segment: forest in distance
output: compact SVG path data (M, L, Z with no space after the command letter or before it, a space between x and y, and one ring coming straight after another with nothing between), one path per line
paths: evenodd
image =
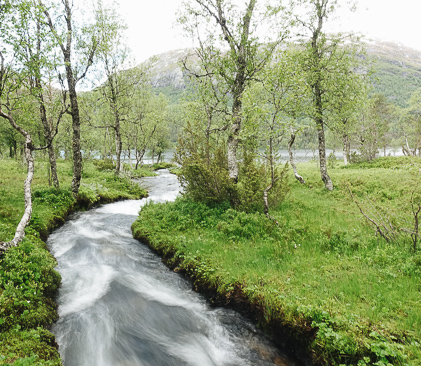
M345 4L337 0L249 0L240 3L233 0L187 0L178 13L177 25L194 40L195 48L167 52L137 66L124 39L125 24L114 3L102 0L79 8L72 1L0 0L0 364L27 365L61 365L54 335L47 329L58 318L55 299L61 280L44 242L52 230L63 223L70 212L121 199L138 199L148 194L132 180L153 174L156 169L168 168L177 176L184 192L173 203L145 205L132 227L134 237L154 248L170 268L187 276L216 303L242 309L278 346L283 347L309 365L421 365L421 264L420 231L421 193L421 51L400 49L388 43L373 44L352 33L327 33L326 26ZM304 163L297 157L302 150L312 152Z

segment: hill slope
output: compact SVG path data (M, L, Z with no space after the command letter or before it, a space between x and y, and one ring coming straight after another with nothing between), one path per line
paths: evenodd
M374 41L367 44L367 52L368 56L373 63L374 70L373 81L375 92L382 93L392 102L399 106L404 107L412 94L415 90L421 88L421 52L395 43Z
M412 94L416 89L421 88L421 52L392 42L371 41L367 43L367 55L373 66L374 72L372 79L375 93L382 93L392 102L399 106L404 107ZM150 63L153 74L152 85L157 93L162 92L167 96L171 103L177 103L182 93L186 86L186 76L180 65L181 60L194 53L193 49L181 49L170 51L154 56L146 62Z

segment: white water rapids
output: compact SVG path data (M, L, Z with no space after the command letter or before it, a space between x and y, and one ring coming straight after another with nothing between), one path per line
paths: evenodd
M175 199L180 189L176 177L162 170L158 177L143 178L141 184L149 190L149 198L135 201L124 201L105 205L87 212L73 214L69 222L49 236L48 247L59 262L57 269L63 277L58 299L60 320L51 329L56 335L60 353L66 366L175 366L192 365L196 366L269 365L295 365L281 354L247 321L233 311L219 308L211 308L202 296L192 291L190 283L181 276L167 269L158 256L145 245L132 238L130 227L142 205L149 200L160 202Z

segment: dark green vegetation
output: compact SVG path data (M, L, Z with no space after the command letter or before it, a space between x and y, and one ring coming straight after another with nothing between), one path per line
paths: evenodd
M46 329L57 319L56 305L54 299L61 280L60 275L54 269L57 263L48 251L44 241L52 229L63 223L68 214L77 209L85 209L95 204L129 198L130 199L144 197L147 193L137 185L132 184L127 178L116 177L113 171L104 169L99 171L92 163L85 163L79 197L77 201L73 199L70 188L72 176L71 163L59 160L58 165L58 172L62 183L60 191L48 186L48 163L44 161L36 162L33 190L33 212L30 224L25 230L26 234L24 239L17 247L13 247L0 257L0 364L27 365L61 365L61 361L58 353L54 335ZM9 240L13 237L15 229L23 211L24 201L22 193L26 170L24 164L9 160L0 160L0 240ZM105 162L95 164L103 167Z
M421 87L421 52L392 43L384 42L370 43L367 47L367 54L369 59L372 63L374 69L373 79L374 92L385 95L389 101L401 107L406 107L412 93Z
M206 205L182 196L173 203L149 204L143 208L138 219L132 226L134 236L148 243L165 258L167 264L192 278L197 288L206 289L214 303L243 308L245 302L259 324L277 339L279 328L293 341L295 347L306 351L316 364L351 365L421 365L421 251L414 253L409 238L403 235L395 242L385 242L361 214L348 193L348 185L361 206L369 212L381 207L387 207L391 221L395 213L411 222L410 194L418 189L420 162L418 158L380 158L371 163L332 168L330 172L335 188L331 193L322 186L315 163L299 164L299 170L308 183L303 186L290 175L290 193L280 205L272 207L271 214L279 223L279 227L260 212L247 213L231 209L229 203Z

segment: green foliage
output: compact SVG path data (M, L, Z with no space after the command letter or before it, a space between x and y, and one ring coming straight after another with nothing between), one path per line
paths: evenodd
M175 159L178 164L181 165L181 173L179 179L185 193L197 201L208 203L220 203L226 201L230 202L234 200L236 196L236 191L234 183L229 179L227 158L224 146L212 146L212 151L205 152L203 145L204 143L199 136L187 132L185 137L179 139L179 143L177 147Z
M115 169L115 164L111 159L107 159L99 160L93 159L95 160L92 160L93 163L96 168L101 171L106 170L111 170Z
M170 104L177 105L180 101L182 97L183 93L183 89L170 85L171 86L161 87L154 87L153 90L156 95L158 95L162 93L167 99Z
M9 249L6 253L0 260L0 287L1 291L0 300L0 331L7 331L18 325L22 328L27 329L48 325L57 318L56 310L56 306L50 298L54 296L60 283L60 275L53 269L57 264L54 258L43 248L42 244L34 245L33 240L37 243L37 239L28 236L19 247Z
M336 155L332 152L328 155L327 162L328 168L332 169L336 167L337 161L337 159Z
M243 160L240 166L239 180L237 185L238 199L235 206L240 210L249 212L252 211L263 211L263 192L265 188L266 180L261 178L266 177L265 165L256 163L254 154L252 154L245 152L243 155Z
M57 264L56 260L51 256L45 248L45 244L33 236L27 235L18 247L11 247L0 259L0 364L14 362L15 365L60 365L61 361L56 347L53 335L41 327L46 327L59 318L56 311L57 306L52 299L56 294L60 283L61 277L54 269Z
M170 169L176 167L176 165L171 163L161 162L160 163L156 163L151 166L152 169L155 170L166 169Z
M0 365L11 364L18 366L60 366L62 365L58 351L56 347L55 338L53 334L46 330L38 327L38 328L27 331L21 331L13 330L0 334Z
M414 54L412 49L398 49L398 45L389 43L389 44L382 43L381 45L370 45L371 50L368 55L376 71L372 76L372 81L375 92L385 95L389 101L401 107L405 107L410 98L412 93L421 87L421 76L420 67L418 59ZM412 55L406 58L405 55Z
M390 146L392 138L391 132L392 124L397 117L396 110L390 102L388 102L385 96L381 94L373 94L366 102L367 105L361 109L360 114L352 129L349 134L360 154L359 156L354 155L350 160L354 162L367 160L370 161L374 159L380 150Z
M403 156L401 157L380 157L375 159L371 161L365 161L359 162L346 166L342 166L341 169L352 169L350 170L359 169L378 169L376 168L399 170L416 170L421 167L421 159L417 157Z

